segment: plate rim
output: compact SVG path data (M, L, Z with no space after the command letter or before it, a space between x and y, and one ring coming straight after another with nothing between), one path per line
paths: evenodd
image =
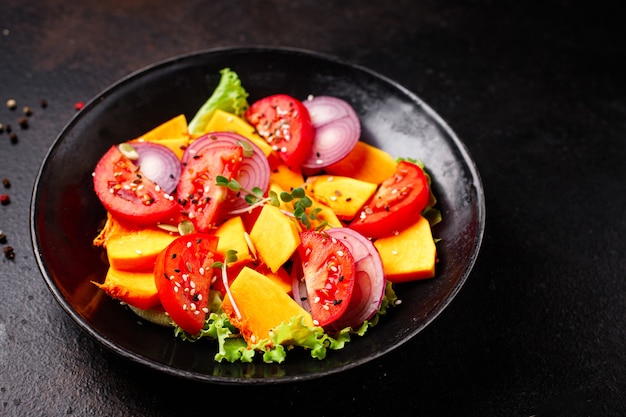
M463 288L472 271L480 252L485 230L486 217L485 194L479 170L466 145L457 135L443 118L429 105L414 93L396 81L371 69L322 52L301 48L274 46L253 45L233 47L229 46L199 50L173 56L142 67L125 75L107 86L85 104L84 108L72 117L55 138L44 155L40 166L36 174L31 196L29 216L31 242L40 274L56 300L67 314L75 321L79 328L114 353L125 359L137 363L150 369L186 379L225 385L260 385L284 383L315 379L339 373L372 361L405 344L438 318ZM427 116L448 135L461 156L471 178L472 195L476 198L477 224L477 231L474 237L471 254L457 283L445 299L434 309L425 322L405 335L402 339L375 353L325 371L285 377L241 377L215 376L178 368L174 368L145 357L113 342L93 328L89 324L70 304L58 287L53 282L39 248L39 235L36 224L38 210L37 201L40 191L40 182L52 155L70 130L92 111L103 99L136 79L177 63L207 56L228 53L251 53L275 53L298 54L344 66L363 72L397 89L422 109Z

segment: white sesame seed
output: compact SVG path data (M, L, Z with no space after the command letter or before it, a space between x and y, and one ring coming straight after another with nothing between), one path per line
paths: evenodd
M187 242L187 248L191 248L192 244L192 242Z
M315 296L314 303L318 303L320 302L320 298L318 295L316 298Z

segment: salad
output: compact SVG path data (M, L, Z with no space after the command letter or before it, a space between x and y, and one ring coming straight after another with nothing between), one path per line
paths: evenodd
M360 118L346 99L329 96L311 96L301 100L281 92L251 101L237 73L224 67L218 86L189 122L182 113L141 136L112 146L101 158L93 170L94 191L107 211L106 223L92 242L106 251L109 267L104 282L93 283L144 319L174 329L174 335L187 341L216 340L215 361L249 362L260 356L264 362L284 362L288 351L298 348L308 351L313 358L324 359L329 350L342 349L354 336L363 336L391 307L399 304L394 284L434 277L437 254L431 227L442 219L423 164L413 158L397 158L361 140Z

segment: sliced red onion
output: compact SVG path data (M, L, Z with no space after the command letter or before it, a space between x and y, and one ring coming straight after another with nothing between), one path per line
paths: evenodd
M349 103L339 98L330 96L318 96L303 102L309 112L314 129L314 136L311 148L308 155L301 165L303 169L308 171L321 169L342 159L351 151L361 136L361 125L357 114Z
M358 327L365 321L371 319L379 309L385 292L386 282L384 275L382 262L379 254L372 242L354 230L346 228L332 228L325 231L346 245L355 259L355 284L350 302L344 314L332 324L333 329L338 330L347 327Z
M293 267L291 272L292 286L292 295L294 300L306 311L310 313L311 309L310 304L308 300L306 284L303 278L302 266L298 256L296 254L293 261Z
M202 136L193 141L188 147L183 155L182 159L183 165L196 155L214 146L220 146L229 145L242 146L244 149L244 158L238 172L235 176L235 180L245 189L250 191L257 187L265 194L269 187L270 173L270 169L269 162L260 148L248 139L236 133L230 132L213 132ZM225 212L235 211L247 208L249 205L245 200L245 195L238 196L235 192L231 192L222 207Z
M181 174L182 166L176 154L169 148L161 144L153 142L132 142L130 144L139 155L135 163L139 168L142 174L160 187L165 193L170 194L175 190Z

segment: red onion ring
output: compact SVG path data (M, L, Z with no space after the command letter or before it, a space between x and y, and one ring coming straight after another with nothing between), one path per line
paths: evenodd
M351 151L359 139L361 132L361 125L357 114L349 103L339 98L330 96L319 96L312 99L306 100L303 103L308 110L314 129L314 136L310 151L301 166L307 170L318 170L341 160Z
M293 267L291 272L292 286L292 297L303 309L309 313L311 313L311 308L308 300L306 284L303 278L303 273L301 264L299 256L295 253L293 260Z
M244 146L244 155L250 150L251 156L245 156L238 172L234 178L245 190L251 190L256 187L262 190L264 195L269 188L270 174L270 169L269 162L260 148L255 144L243 136L232 132L211 132L196 139L188 146L182 158L182 163L184 164L200 152L206 151L208 147L229 145ZM225 212L246 209L250 205L244 200L245 195L239 196L234 192L230 192L222 207Z
M348 306L343 315L331 325L333 329L338 330L348 327L358 327L365 321L371 319L379 309L385 293L386 281L384 275L382 262L379 253L371 241L352 229L344 228L332 228L325 231L346 245L355 259L355 283L353 293Z
M176 154L169 148L161 144L153 142L133 142L129 144L137 151L138 157L135 163L139 168L142 174L160 187L165 193L170 194L175 190L181 174L182 166Z

